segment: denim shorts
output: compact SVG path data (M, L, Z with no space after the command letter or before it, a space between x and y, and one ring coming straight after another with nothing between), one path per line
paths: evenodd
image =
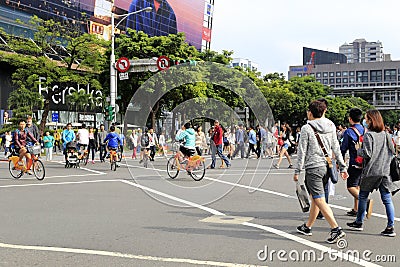
M282 148L285 148L287 150L289 148L289 144L285 143L282 145Z
M315 167L317 168L312 168L306 169L305 179L305 183L307 190L311 195L313 199L321 198L325 198L325 193L324 186L327 181L327 167Z

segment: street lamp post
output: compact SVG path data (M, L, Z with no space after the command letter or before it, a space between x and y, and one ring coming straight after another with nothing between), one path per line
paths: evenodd
M115 15L112 11L111 14L111 46L110 67L110 106L114 108L115 108L116 104L115 102L117 94L117 84L115 62L115 28L119 26L120 23L124 20L130 15L138 14L139 13L144 11L145 12L150 12L152 11L152 7L147 7L140 10L133 12L121 15ZM117 18L123 18L116 24L118 25L113 25L115 24L114 19ZM114 116L113 122L115 122L116 116Z

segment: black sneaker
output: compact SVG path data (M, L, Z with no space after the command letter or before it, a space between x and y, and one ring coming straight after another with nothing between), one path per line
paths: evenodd
M354 222L348 223L347 222L347 226L349 227L349 229L356 231L363 231L362 223L357 223L355 220Z
M322 220L324 219L324 217L320 211L317 216L317 219Z
M396 234L394 230L394 227L386 227L386 229L385 230L381 232L381 235L385 236L394 237L396 236Z
M311 236L312 235L311 228L307 227L305 223L303 224L302 225L297 227L297 232L307 236Z
M348 217L349 216L356 217L357 215L357 210L356 212L353 208L352 210L346 213Z
M335 243L340 239L346 236L347 235L343 232L342 228L338 227L330 230L329 236L326 241L327 243L331 244Z
M293 167L293 165L291 164L287 167L290 169L294 168Z

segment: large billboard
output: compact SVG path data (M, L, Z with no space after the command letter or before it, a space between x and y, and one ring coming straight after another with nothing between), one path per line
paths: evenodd
M143 12L127 17L126 21L122 22L119 28L124 30L128 27L137 30L143 31L150 36L154 36L167 35L171 33L184 32L186 35L186 41L200 50L202 46L202 40L210 41L211 35L211 31L203 26L205 15L212 16L210 9L210 4L207 4L205 0L51 0L0 0L0 24L6 23L13 24L12 27L19 27L14 23L10 23L10 19L16 18L26 20L26 14L30 15L34 14L44 19L53 19L71 23L81 25L82 31L100 35L106 39L110 39L111 12L121 15L137 11L147 7L152 7L152 12ZM86 18L90 18L89 22L85 24L82 14L85 14ZM120 21L116 18L116 22Z
M167 35L171 33L183 32L186 34L187 42L199 49L201 49L203 29L204 14L205 12L206 4L204 0L127 0L115 0L114 3L116 10L122 10L129 13L137 11L147 7L152 7L152 12L142 12L128 17L125 25L130 28L143 31L151 36Z

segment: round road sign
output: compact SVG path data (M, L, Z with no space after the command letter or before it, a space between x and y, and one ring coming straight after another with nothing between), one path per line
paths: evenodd
M124 57L120 57L116 63L116 66L117 70L121 72L125 72L129 70L130 66L130 62L128 58Z
M164 56L160 56L157 60L157 66L160 71L167 69L170 67L170 62L168 57Z

